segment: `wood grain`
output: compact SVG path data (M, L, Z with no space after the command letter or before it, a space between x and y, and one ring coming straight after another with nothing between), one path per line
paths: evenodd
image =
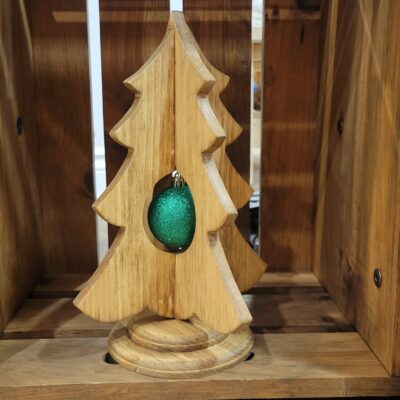
M168 379L185 379L201 377L228 369L244 360L248 355L253 345L253 337L247 326L227 335L220 335L203 324L196 318L186 321L166 319L151 318L145 320L141 326L139 321L129 324L123 321L116 324L109 337L109 351L114 360L124 367L141 374ZM144 334L138 342L136 333L139 329ZM143 324L147 329L143 330Z
M187 22L205 56L214 67L230 77L230 82L221 95L222 102L230 113L235 119L242 129L242 134L227 147L227 153L233 165L245 181L249 182L250 160L250 106L251 74L251 0L199 0L195 1L183 0L183 8ZM248 238L250 222L249 211L247 207L241 207L236 223L244 238ZM224 249L228 246L225 242Z
M95 202L94 208L104 219L121 228L109 251L98 269L75 300L76 306L92 318L107 322L121 320L132 316L147 308L160 315L170 317L174 316L175 254L167 252L156 246L147 224L147 210L150 203L155 183L174 169L174 32L169 29L154 55L132 76L125 81L126 86L136 94L134 103L125 115L109 133L114 140L128 149L128 155L119 171L105 191ZM146 127L146 135L142 133Z
M212 108L226 134L226 138L218 149L213 153L212 157L216 164L222 180L236 208L240 209L246 205L250 199L253 191L251 187L248 183L237 171L231 162L227 154L226 150L228 146L235 142L242 133L242 129L238 123L229 112L221 99L221 95L229 84L230 78L225 74L213 66L207 59L203 51L197 44L196 40L192 39L203 61L215 79L215 84L209 92L208 97ZM236 224L231 224L220 231L219 234L224 252L233 275L240 291L243 292L252 287L260 278L267 267L266 263L262 261L251 247L247 240L241 233Z
M41 280L39 284L35 286L34 291L33 289L32 297L37 298L58 298L62 297L67 298L72 298L78 295L79 291L83 288L85 284L90 277L90 274L58 274L50 275L46 274Z
M0 333L37 282L42 271L43 261L41 242L41 221L40 194L38 176L38 139L35 127L32 52L32 40L27 12L23 2L7 1L0 2L0 155ZM22 128L21 135L17 134L16 123L18 116L22 119Z
M219 147L225 138L225 134L212 109L207 97L215 81L199 55L197 47L181 13L173 13L165 37L156 51L137 73L126 80L126 84L136 95L135 103L111 132L111 136L120 144L128 148L128 155L123 165L106 190L94 204L94 208L104 219L122 228L102 264L76 299L75 304L87 314L102 321L113 321L131 317L146 308L159 315L187 319L195 314L213 329L226 334L251 321L251 317L241 297L224 254L217 231L234 220L236 210L224 186L211 155ZM190 247L184 253L172 254L158 247L147 226L147 207L151 200L153 185L176 167L184 177L192 191L196 210L196 231ZM146 126L146 136L142 134L142 126Z
M220 147L226 135L213 110L207 96L216 81L202 60L192 34L186 23L182 13L172 12L169 26L175 30L175 165L187 182L191 189L196 210L196 231L190 247L184 252L176 255L175 272L175 316L180 319L187 319L195 315L213 329L223 333L228 333L251 322L251 316L243 301L230 269L217 231L233 222L238 213L223 183L212 157L213 152Z
M314 185L315 165L318 152L319 134L316 129L318 82L319 38L320 20L307 17L312 13L299 13L295 18L287 19L274 18L272 10L288 7L287 2L267 1L265 18L264 89L264 118L262 144L261 177L260 232L260 248L261 256L268 261L271 271L290 271L297 272L310 270L312 257L313 224L315 203L314 198Z
M132 94L120 83L134 73L144 64L158 46L164 36L169 17L169 0L154 0L132 1L128 2L124 0L100 0L101 41L104 114L104 128L107 182L110 183L125 159L127 152L125 148L120 146L111 139L109 132L122 117L132 104L133 98ZM118 228L110 226L109 233L109 241L111 244L117 234Z
M72 300L67 298L60 298L56 299L28 299L20 309L12 320L3 331L2 339L48 338L67 337L71 338L78 337L103 337L108 335L113 325L109 323L103 323L94 320L83 314L72 304Z
M371 394L378 396L400 396L400 380L390 377L357 333L333 333L309 334L271 334L255 336L254 358L229 370L210 377L190 380L162 380L141 375L115 365L106 364L102 360L106 343L106 338L72 339L13 340L0 341L0 397L9 399L42 400L56 398L64 400L74 400L78 397L84 397L92 400L114 398L124 400L169 399L186 398L195 400L202 399L278 398L345 397L367 396Z
M330 297L321 287L313 275L309 274L268 273L264 275L258 286L249 293L243 296L245 302L254 318L250 328L256 333L283 332L297 333L350 331L352 329ZM83 275L63 275L47 281L46 285L40 284L34 289L34 294L43 292L45 298L33 298L26 301L4 331L4 338L12 339L21 338L78 337L88 337L107 336L111 326L91 319L81 313L73 306L71 298L59 298L69 293L74 297L70 291L74 290L76 295L88 276ZM75 289L70 288L75 282Z
M400 374L399 289L399 260L398 255L399 241L399 169L398 152L400 117L399 110L400 74L400 47L398 39L400 32L398 21L400 14L400 3L396 1L375 1L361 0L356 2L338 1L337 33L334 60L332 102L326 121L325 142L328 147L324 185L324 216L320 219L322 234L322 244L320 250L321 263L314 265L314 270L349 320L365 339L388 371L393 374ZM376 287L373 280L374 268L382 269L383 283L381 288ZM337 131L337 121L341 116L344 122L344 129L341 135Z
M90 207L93 201L92 140L90 120L90 102L86 20L76 21L66 17L80 13L85 13L85 0L66 0L55 2L48 0L29 0L28 4L30 9L29 18L31 22L34 75L34 83L36 98L35 104L38 138L40 149L40 186L42 205L43 233L42 238L45 254L45 266L47 271L56 272L93 272L97 264L95 217ZM67 18L60 20L61 15Z

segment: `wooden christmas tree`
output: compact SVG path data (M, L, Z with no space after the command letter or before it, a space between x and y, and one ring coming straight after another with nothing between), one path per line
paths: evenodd
M251 317L238 288L245 290L255 283L265 268L246 243L234 224L237 213L235 206L242 206L250 197L250 190L231 165L222 146L226 136L224 128L230 132L229 142L236 138L240 130L219 99L220 92L226 86L228 78L210 65L198 47L181 13L172 12L165 38L153 55L139 71L124 82L136 95L131 108L110 133L114 140L128 148L128 155L121 168L104 193L94 204L95 211L109 222L121 228L103 262L73 303L86 314L101 321L119 321L109 338L109 351L121 365L151 375L172 377L195 376L225 368L243 359L251 348L252 340L248 327ZM192 242L185 252L175 253L165 251L151 234L147 221L147 211L152 198L155 184L176 169L183 175L192 192L196 211L196 230ZM224 181L235 194L233 203L224 185ZM223 228L224 248L218 236ZM217 164L224 178L223 182L217 168Z

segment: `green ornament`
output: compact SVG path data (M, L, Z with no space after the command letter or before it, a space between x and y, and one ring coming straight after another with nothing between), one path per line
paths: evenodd
M195 230L195 208L191 192L189 188L183 181L179 174L174 174L174 186L163 190L152 201L149 207L148 214L148 221L150 229L154 236L170 250L174 252L179 252L185 250L192 242Z

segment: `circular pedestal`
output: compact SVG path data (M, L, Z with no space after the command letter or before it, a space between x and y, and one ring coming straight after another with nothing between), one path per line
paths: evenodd
M109 337L109 351L114 360L124 367L146 375L165 378L190 378L202 376L217 372L230 367L245 359L252 348L253 342L252 335L248 327L227 335L223 335L211 330L198 319L193 318L189 321L182 321L152 316L146 318L123 321L116 324Z

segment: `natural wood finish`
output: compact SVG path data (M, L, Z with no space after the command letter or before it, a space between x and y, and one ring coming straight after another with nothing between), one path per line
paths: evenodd
M132 93L125 88L121 83L124 79L137 71L146 61L156 49L164 36L169 17L169 0L152 0L132 1L128 2L124 0L100 0L100 9L102 68L103 87L105 146L107 183L110 183L125 159L127 154L126 148L120 146L109 136L109 132L123 116L132 104ZM115 239L118 229L110 224L109 229L109 240L110 244Z
M265 273L262 277L258 283L257 282L257 287L292 287L290 286L299 287L319 287L320 283L313 273Z
M190 247L184 252L176 256L175 271L175 315L181 319L187 319L195 315L213 329L223 333L229 333L251 321L251 317L241 297L229 267L217 231L233 222L237 214L235 207L224 186L212 157L213 152L221 145L226 135L206 97L215 83L215 79L202 61L197 45L181 13L173 12L171 17L169 26L175 30L175 165L185 178L192 192L196 210L196 232Z
M267 260L271 271L283 271L302 272L310 270L312 257L313 224L315 203L314 198L314 183L315 165L318 152L319 134L316 129L318 83L319 39L320 20L302 17L291 19L275 19L267 9L287 7L286 1L266 1L264 61L264 116L261 169L260 240L260 255Z
M58 298L63 297L72 298L78 295L79 291L83 288L85 284L90 277L90 274L56 274L54 275L46 275L41 281L34 289L31 297L40 298Z
M258 286L253 289L250 294L244 295L244 300L254 318L250 328L256 333L281 332L301 333L312 332L329 332L346 331L353 330L331 299L318 283L313 274L281 274L269 273L264 275ZM70 293L72 298L71 283L75 281L77 289L87 280L85 275L71 276L54 277L54 285L47 283L44 295L51 298L35 298L27 300L6 328L4 338L10 339L25 338L74 337L108 336L112 324L102 323L91 319L80 313L73 305L71 299L53 298ZM43 285L39 284L35 289L33 293L39 293Z
M119 143L128 147L128 156L117 175L94 206L97 212L109 222L122 227L106 258L75 301L76 305L87 314L102 321L122 320L138 313L147 308L159 315L187 319L195 315L212 328L225 334L249 323L251 318L234 280L220 243L217 231L232 222L236 214L236 210L222 182L211 154L220 146L225 137L225 132L215 116L207 97L215 81L198 53L198 47L185 22L182 14L175 12L171 17L168 30L159 48L140 70L126 81L128 87L137 93L134 105L112 131L111 136ZM157 247L147 227L147 207L150 202L153 185L175 168L182 174L191 189L196 209L196 232L190 247L183 253L176 254L168 253ZM141 128L145 123L147 132L143 139Z
M138 321L128 327L126 322L120 322L114 328L109 337L109 351L114 360L124 367L142 374L156 377L185 379L204 376L213 373L219 372L235 365L247 357L253 344L253 339L248 327L243 328L225 336L211 330L195 318L189 321L168 320L155 318L149 318L144 322ZM142 334L139 341L137 335L139 329Z
M103 321L115 321L127 318L142 311L147 306L152 312L171 318L174 314L174 284L175 254L164 251L156 246L150 233L146 232L147 218L147 208L150 203L155 183L174 170L174 32L169 30L154 55L131 77L124 82L130 90L136 93L135 101L123 118L110 132L111 137L120 144L128 148L128 155L123 165L106 190L94 204L95 211L113 225L122 227L102 263L75 301L76 306L93 318ZM143 126L147 127L144 135Z
M38 285L34 288L33 297L40 298L75 297L79 292L90 277L89 274L54 274L50 275L46 275ZM270 272L264 274L256 285L257 288L302 287L306 288L315 287L320 287L320 283L313 273L268 273Z
M96 321L81 313L77 308L73 306L71 299L60 298L58 299L27 299L23 305L11 321L3 331L2 339L48 338L65 337L100 337L107 336L112 328L113 324Z
M85 21L57 21L53 12L64 15L86 11L85 0L63 0L55 2L51 0L31 0L23 2L29 6L29 15L28 19L31 23L34 76L36 120L40 150L40 187L42 206L43 233L41 237L44 246L46 270L52 272L91 272L95 270L97 262L95 217L91 209L91 205L94 199L93 186L92 142L90 118L90 99L87 42L87 27Z
M0 1L0 201L0 333L37 282L42 272L43 261L41 247L41 216L38 177L38 143L34 119L34 100L32 54L32 41L27 12L24 2L16 2L12 0ZM16 122L18 117L22 118L23 125L21 135L17 135Z
M54 398L65 400L75 400L81 397L95 400L115 397L121 400L144 400L157 398L162 400L183 398L198 399L225 399L310 398L400 395L400 380L390 377L357 333L334 333L308 334L271 334L255 336L254 358L227 371L208 377L190 380L162 380L133 373L129 370L102 362L106 342L105 338L75 339L8 340L0 342L0 397L8 399L40 400Z
M237 171L243 177L244 181L249 181L250 162L250 109L251 75L251 0L198 0L194 1L183 0L183 8L187 22L205 56L214 67L230 77L230 83L221 94L221 99L226 108L235 119L242 129L242 133L236 140L231 142L230 136L232 132L225 129L224 122L220 121L227 134L227 141L231 143L227 148L228 157ZM248 239L250 220L248 207L239 206L236 202L230 187L227 188L239 212L236 222L244 238ZM235 249L231 252L226 250L229 246L228 239L224 239L222 234L221 239L229 260L233 260ZM239 255L247 254L246 248ZM226 185L223 172L221 172L222 179Z
M328 147L326 153L326 174L323 178L321 202L325 197L323 218L319 220L321 232L320 264L315 264L314 269L348 319L365 339L388 371L393 374L400 374L399 261L398 255L400 218L399 197L400 181L398 151L400 116L398 111L400 103L400 27L398 23L400 16L400 2L387 0L378 1L361 0L356 2L338 1L337 31L332 88L332 105L324 117L323 143ZM383 276L382 288L377 288L374 283L373 274L375 268L380 268ZM340 136L337 131L337 121L341 115L344 121L344 131Z
M228 157L226 152L227 146L234 142L239 137L242 132L241 128L228 111L222 102L220 96L228 85L229 81L229 77L211 65L198 46L199 54L216 81L208 96L211 106L223 128L227 136L223 143L213 154L213 158L217 166L223 182L236 208L239 209L243 207L248 203L253 191L251 187L238 173ZM267 265L257 254L243 236L236 224L231 224L219 232L222 245L230 268L240 291L243 292L254 286L263 274Z

